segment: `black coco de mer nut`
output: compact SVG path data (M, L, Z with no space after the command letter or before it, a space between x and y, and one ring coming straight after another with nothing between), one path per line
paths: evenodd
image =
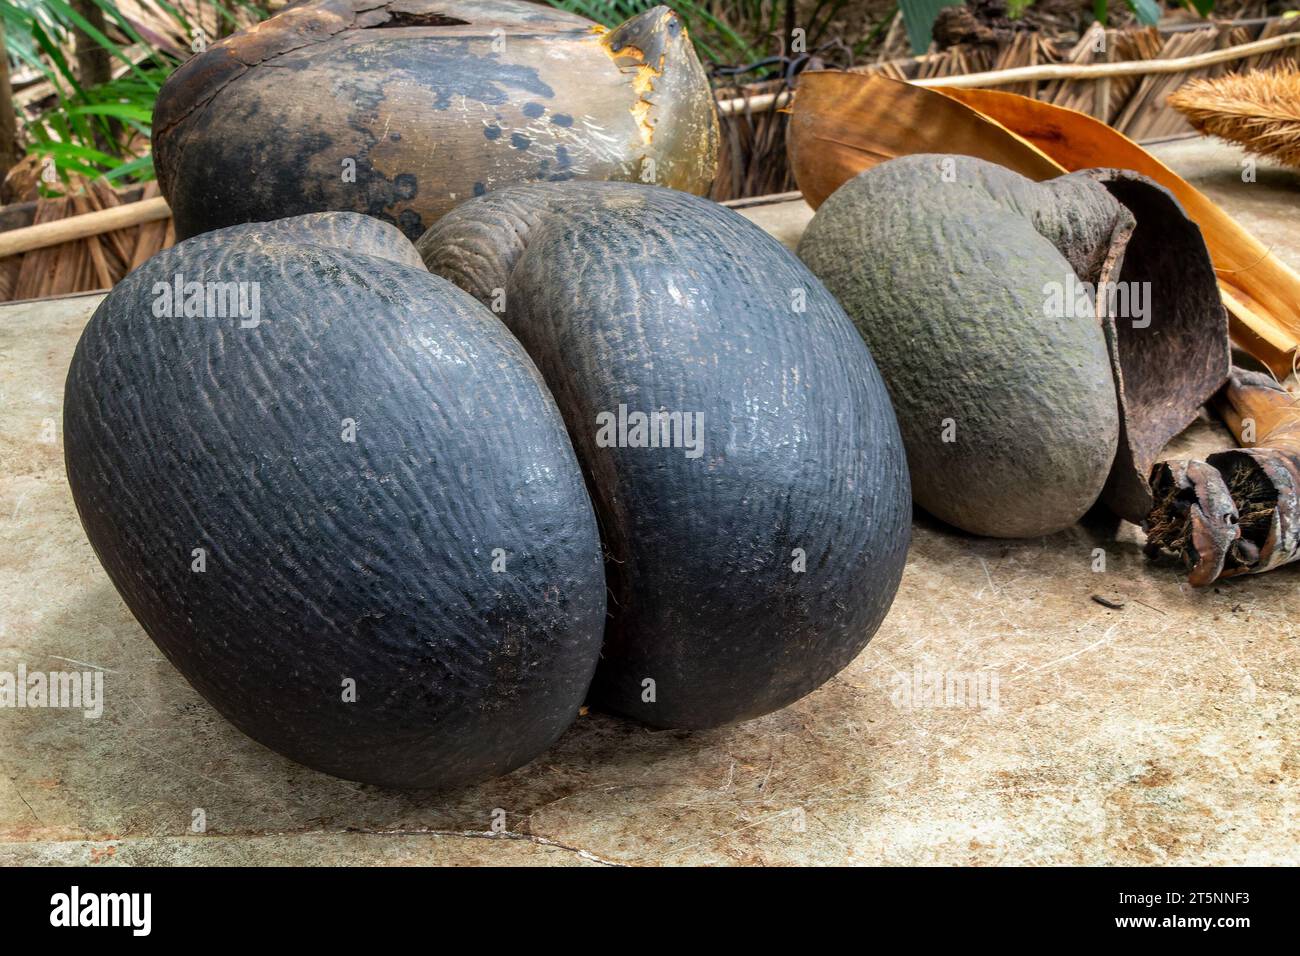
M759 228L722 205L671 190L620 183L524 185L471 201L446 216L416 244L428 266L485 302L503 292L503 319L535 360L565 416L600 518L610 598L610 619L593 693L598 704L659 727L705 728L757 716L796 701L845 667L875 634L899 583L910 534L910 501L905 456L889 399L871 356L839 304L794 256ZM648 415L666 411L702 423L702 446L669 454L602 443L597 418L622 408Z
M120 283L97 309L75 352L66 385L65 450L71 490L90 542L125 602L166 656L221 713L253 738L301 763L345 778L403 787L453 786L505 773L535 757L569 725L583 701L599 651L605 615L605 590L595 515L559 412L530 360L499 320L467 295L423 269L409 242L393 227L354 213L328 213L208 233L163 251ZM203 296L238 298L243 283L245 308L205 315Z
M250 736L302 763L350 779L403 787L449 787L497 776L536 757L567 727L584 699L658 727L705 728L758 716L800 699L847 665L874 634L895 595L909 543L910 501L905 453L886 391L869 353L840 306L792 254L733 211L679 192L636 184L517 186L463 205L422 238L418 253L397 229L353 213L325 213L210 232L158 254L109 294L84 332L68 376L65 418L67 467L75 501L92 545L127 604L169 659L214 706Z

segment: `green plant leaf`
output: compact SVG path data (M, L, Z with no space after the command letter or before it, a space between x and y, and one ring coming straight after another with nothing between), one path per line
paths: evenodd
M79 116L83 115L112 117L126 121L134 121L148 125L152 120L152 109L135 104L127 103L114 103L104 102L71 107L66 110L66 114L70 116Z
M67 95L61 87L60 78L77 93L83 92L80 84L58 45L54 43L36 19L32 18L29 25L30 34L41 51L50 59L54 67L53 71L47 68L42 70L55 88L61 98Z
M935 19L942 8L949 6L961 5L962 0L900 0L899 4L914 55L920 55L926 52L932 41L932 30Z
M50 156L65 183L72 174L148 180L153 176L152 158L126 154L126 142L137 134L149 137L154 103L163 82L181 62L173 50L157 48L146 40L113 0L90 0L105 14L106 30L95 30L69 0L7 0L0 7L5 29L5 47L11 58L38 72L54 89L58 104L24 121L23 135L31 151ZM80 29L116 61L127 65L127 72L99 86L82 85L71 62L74 29ZM247 0L197 0L215 9L223 23L237 23L239 11L246 11L253 19L262 20L268 13ZM178 0L138 0L145 8L163 11L189 35L196 4L181 8ZM133 45L122 45L123 36Z
M1139 22L1148 26L1152 26L1158 23L1161 15L1160 5L1154 0L1126 0Z
M155 177L152 155L148 154L135 159L122 163L104 174L104 178L110 181L115 181L127 178L134 178L142 181L151 179Z
M100 163L107 167L112 167L121 163L118 159L94 148L67 142L51 142L39 145L37 152L53 156L57 160L81 160L94 163Z
M688 32L701 58L714 62L750 62L761 58L762 51L754 48L731 26L709 10L706 4L695 0L678 0L671 5L674 10L686 23ZM656 0L617 0L611 3L604 0L547 0L552 7L580 15L612 28L632 17L661 4ZM720 50L708 43L700 35L702 25L726 45Z
M143 77L143 73L126 52L95 27L64 0L42 0L43 4L61 18L79 28L97 44L105 49L139 75ZM145 42L117 11L114 6L101 0L95 0L96 4L108 15L114 19L135 42L143 44ZM151 46L144 44L151 52L151 56L156 56Z
M881 19L865 38L859 41L853 48L854 57L861 55L870 45L874 40L888 29L898 11L898 7L896 3Z
M231 24L236 24L238 21L231 9L224 3L219 0L207 0L207 5L213 8L219 19L221 19Z

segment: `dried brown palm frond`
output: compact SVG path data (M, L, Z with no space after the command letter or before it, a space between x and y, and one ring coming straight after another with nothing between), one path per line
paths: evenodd
M822 71L802 74L791 114L788 144L791 166L801 191L814 209L843 183L867 168L894 157L921 152L959 153L998 163L1036 180L1051 179L1065 172L1093 168L1133 169L1170 190L1201 229L1215 265L1222 297L1232 316L1232 334L1237 343L1281 376L1288 374L1300 353L1300 275L1205 196L1135 143L1089 115L998 90L954 89L933 90L875 75Z
M1300 72L1293 69L1278 69L1190 80L1169 97L1168 103L1182 113L1198 131L1236 143L1250 153L1273 159L1287 165L1300 167Z

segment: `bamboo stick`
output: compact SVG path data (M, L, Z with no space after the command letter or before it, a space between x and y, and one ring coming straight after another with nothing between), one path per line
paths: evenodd
M717 101L716 105L719 115L726 116L744 112L747 104L750 111L758 112L781 108L789 104L792 93L789 89L775 93L763 94L747 98L741 97Z
M1049 64L950 76L917 79L909 81L921 87L984 88L1047 80L1090 80L1178 73L1286 49L1300 44L1300 32L1281 35L1208 52L1165 60L1153 59L1087 64ZM748 109L752 112L781 108L788 105L792 91L783 91L779 93L717 101L718 114L727 115Z
M1139 76L1177 73L1291 47L1300 43L1300 33L1291 33L1222 49L1164 60L1159 59L1079 65L1061 64L1024 67L929 81L923 80L913 81L920 86L942 86L956 88L993 87L1031 80L1060 79L1097 79L1120 76Z
M172 215L165 199L160 196L120 206L0 233L0 258L154 221L166 219Z

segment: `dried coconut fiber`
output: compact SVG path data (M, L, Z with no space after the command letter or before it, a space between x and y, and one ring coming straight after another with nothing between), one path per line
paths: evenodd
M1187 117L1192 126L1202 133L1215 136L1241 146L1248 152L1294 167L1300 167L1300 71L1278 69L1190 80L1168 98L1169 104Z

